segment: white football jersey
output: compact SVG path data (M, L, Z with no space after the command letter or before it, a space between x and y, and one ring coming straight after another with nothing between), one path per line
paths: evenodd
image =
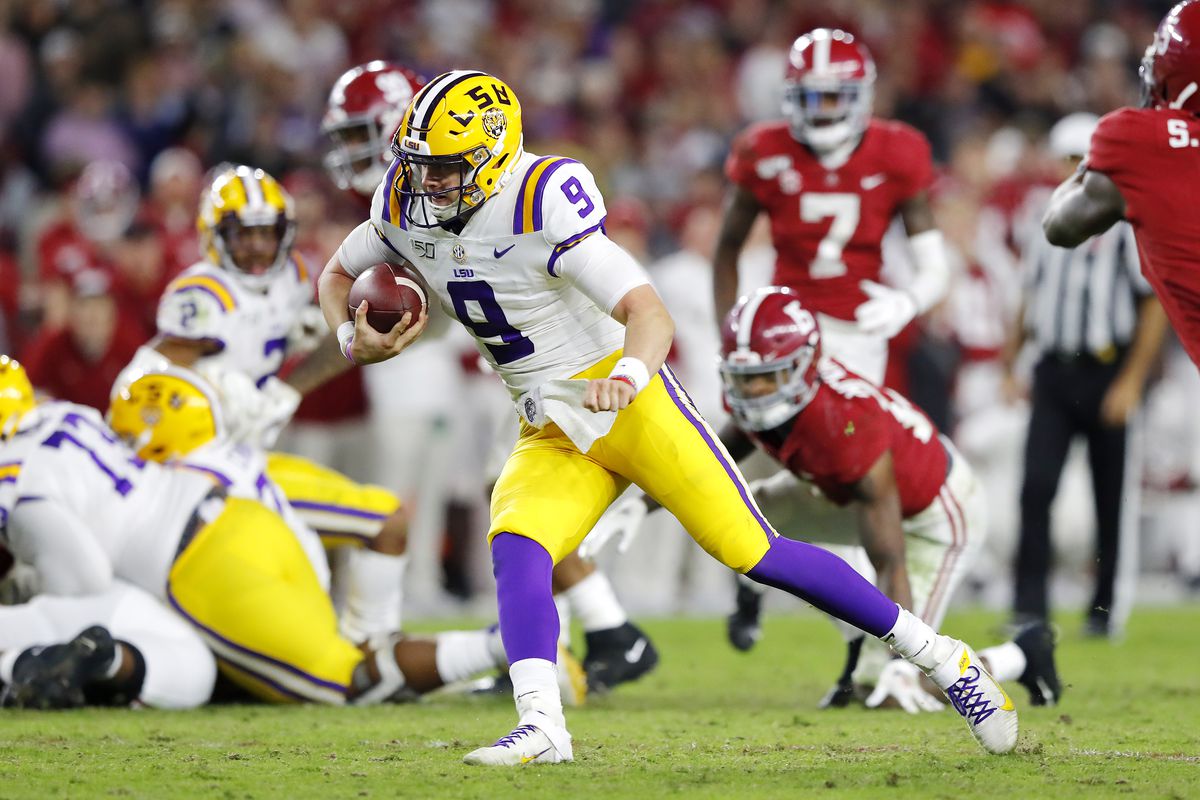
M213 441L191 452L178 463L180 467L202 473L226 488L230 496L258 501L270 510L280 515L296 536L314 568L323 589L328 590L330 578L329 564L318 534L303 521L287 500L283 491L267 474L266 454L259 448L241 443Z
M341 263L352 276L377 263L403 257L417 269L448 314L458 319L473 336L483 357L504 380L515 398L551 379L570 378L623 346L625 328L574 286L559 257L588 236L602 230L607 210L590 171L569 157L522 155L506 184L469 218L459 235L439 227L422 228L408 222L408 201L395 187L399 162L395 160L373 198L369 229L361 225L338 250Z
M220 352L201 360L196 366L210 365L243 373L260 385L279 370L287 353L288 335L301 309L312 303L312 288L306 266L297 254L273 278L265 291L257 291L244 286L225 270L204 260L192 265L166 287L157 311L157 327L159 334L183 339L216 341L222 346Z
M163 599L167 578L182 533L193 512L215 484L211 480L198 474L143 461L118 440L95 409L70 403L49 403L32 411L17 434L0 445L0 531L15 555L25 563L38 564L44 542L38 531L11 524L15 510L24 503L48 503L64 510L84 528L111 562L113 574Z

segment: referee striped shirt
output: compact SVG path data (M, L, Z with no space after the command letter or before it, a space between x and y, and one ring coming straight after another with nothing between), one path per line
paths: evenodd
M1032 236L1025 255L1026 297L1025 325L1027 333L1042 354L1073 356L1089 354L1106 361L1115 356L1115 349L1128 347L1135 333L1138 303L1153 292L1141 274L1135 239L1129 223L1120 222L1104 233L1070 249L1051 246L1039 232Z

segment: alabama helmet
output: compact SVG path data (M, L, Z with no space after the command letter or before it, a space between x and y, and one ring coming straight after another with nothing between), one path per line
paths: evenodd
M331 89L322 123L322 130L329 140L329 148L324 160L325 169L339 189L350 190L369 198L383 179L391 162L390 144L406 109L414 96L425 83L424 79L411 70L388 61L376 60L350 69L341 76Z
M1182 109L1195 114L1200 112L1200 2L1186 0L1174 6L1159 24L1153 42L1145 52L1139 72L1142 84L1142 100L1145 107Z
M873 101L873 89L876 73L874 62L867 48L848 33L837 29L819 28L797 37L790 51L784 84L783 111L794 137L820 154L835 150L860 138L868 125Z
M435 77L418 93L406 111L392 142L392 154L402 163L396 179L407 223L430 229L457 220L474 211L506 184L523 153L522 112L515 92L502 81L481 71L455 70Z
M787 422L809 403L819 387L820 331L814 315L802 306L797 294L788 288L771 286L762 288L740 299L725 318L721 333L722 355L720 367L725 402L738 425L744 429L754 431L770 430Z

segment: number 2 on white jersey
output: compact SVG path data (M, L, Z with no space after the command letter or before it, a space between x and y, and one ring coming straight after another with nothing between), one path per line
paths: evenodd
M814 223L830 217L834 218L828 231L818 246L816 256L809 266L810 277L814 279L825 279L839 277L847 273L847 267L842 258L844 248L855 232L860 219L861 199L859 195L850 193L805 193L800 196L800 217L803 222Z

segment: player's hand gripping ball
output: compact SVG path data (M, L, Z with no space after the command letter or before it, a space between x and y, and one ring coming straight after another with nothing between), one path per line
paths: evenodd
M387 334L402 320L405 313L411 313L408 325L413 325L427 308L427 294L422 280L411 266L381 263L367 269L357 277L351 287L348 299L348 308L351 319L363 300L367 301L367 321L376 331Z

